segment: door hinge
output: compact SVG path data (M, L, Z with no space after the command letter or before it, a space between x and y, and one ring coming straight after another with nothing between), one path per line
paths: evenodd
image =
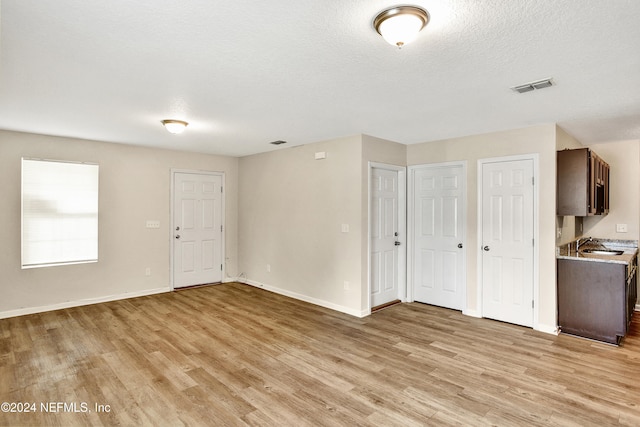
M223 265L221 263L221 272L223 269Z
M532 185L535 185L535 177L532 177L532 181L531 179Z
M223 227L221 224L220 231L223 232Z
M532 310L534 307L534 300L532 300Z
M533 237L532 242L532 246L536 247L535 246L535 240Z
M225 188L221 186L221 193L223 193L224 189Z

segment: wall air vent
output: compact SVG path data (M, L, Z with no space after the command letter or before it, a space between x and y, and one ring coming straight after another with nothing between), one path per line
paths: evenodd
M284 144L287 142L283 140L278 140L270 142L270 144L275 145L279 145Z
M529 92L534 90L543 89L549 87L553 85L552 78L547 78L549 79L545 79L525 84L512 87L511 89L516 92L520 93L524 93Z

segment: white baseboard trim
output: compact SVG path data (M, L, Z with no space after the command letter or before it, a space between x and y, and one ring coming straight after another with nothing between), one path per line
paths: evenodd
M635 307L635 311L640 311L640 304L636 304Z
M556 335L560 335L557 326L553 326L541 324L539 324L532 329L542 332ZM473 309L466 309L461 312L465 315L478 318L481 318L480 311Z
M170 287L164 287L162 288L149 289L141 291L99 297L72 301L44 306L23 308L15 310L0 312L0 319L20 316L38 313L94 304L145 296L168 292L171 291Z
M252 280L244 278L236 280L245 284L266 290L278 294L298 300L306 302L353 316L361 318L370 314L370 311L360 311L323 300L311 297L306 295L280 288L272 286Z
M479 311L471 309L464 309L466 310L462 310L462 314L465 315L472 317L479 318L481 318Z
M541 332L555 335L559 335L559 328L556 326L542 324L538 324L534 329Z

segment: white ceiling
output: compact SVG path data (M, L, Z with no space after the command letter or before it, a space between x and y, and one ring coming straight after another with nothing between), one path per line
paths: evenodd
M21 131L237 156L278 149L268 142L283 139L291 146L362 133L407 144L555 122L585 144L640 138L640 0L418 0L412 3L428 9L432 19L416 41L400 50L387 44L374 30L371 23L377 13L398 3L379 0L289 0L259 1L173 0L1 0L0 129ZM509 87L549 77L557 84L553 87L524 94L513 93ZM170 135L159 123L164 118L185 119L191 124L183 135Z

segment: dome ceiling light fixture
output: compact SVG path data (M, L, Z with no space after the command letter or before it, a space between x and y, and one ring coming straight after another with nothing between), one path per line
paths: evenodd
M373 22L374 29L389 43L400 48L409 43L417 38L418 34L429 22L429 15L426 10L416 6L397 6L383 11L377 15Z
M170 119L165 119L160 122L166 127L167 131L173 134L178 134L183 133L187 126L188 126L188 122L180 120Z

